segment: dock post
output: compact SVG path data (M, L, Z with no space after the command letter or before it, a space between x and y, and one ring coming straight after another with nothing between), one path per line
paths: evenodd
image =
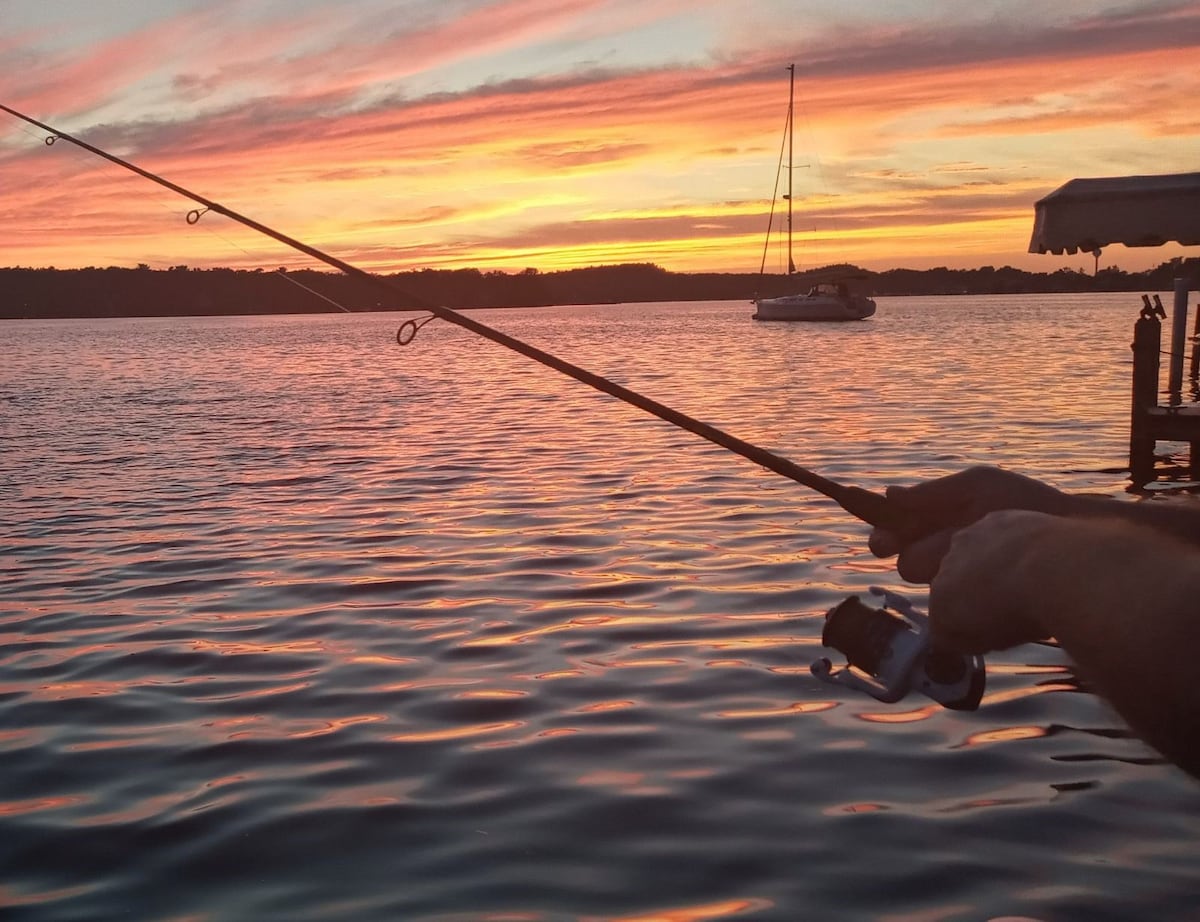
M1197 388L1200 377L1200 306L1198 304L1193 328L1191 360L1190 367L1191 393L1193 400L1197 399ZM1190 454L1189 459L1189 476L1193 481L1200 480L1200 441L1192 440L1189 445Z
M1191 361L1190 368L1190 377L1194 381L1200 377L1200 305L1198 305L1193 329Z
M1187 332L1187 302L1189 290L1188 280L1177 277L1174 281L1174 300L1172 312L1172 323L1171 346L1168 380L1168 389L1171 404L1176 405L1181 402L1184 351Z
M1135 324L1133 349L1133 362L1129 464L1131 480L1138 487L1155 479L1154 456L1156 442L1146 410L1157 406L1158 394L1159 360L1161 344L1161 323L1143 295L1146 306Z

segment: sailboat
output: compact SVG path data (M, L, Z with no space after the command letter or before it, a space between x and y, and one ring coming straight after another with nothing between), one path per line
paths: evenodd
M850 267L842 269L832 267L820 273L805 273L812 287L806 292L767 298L754 298L756 310L752 317L757 320L778 321L840 321L859 320L874 315L876 308L875 301L863 295L851 293L850 286L853 281L864 276ZM787 142L787 192L784 197L787 202L787 242L788 278L796 274L792 251L793 199L792 181L793 171L794 82L795 65L790 64L789 69L789 97L785 130ZM769 225L763 260L764 268L770 237Z

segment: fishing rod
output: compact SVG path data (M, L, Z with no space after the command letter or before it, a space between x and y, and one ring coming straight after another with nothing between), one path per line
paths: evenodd
M203 206L186 213L187 224L196 224L207 211L215 212L380 289L402 297L433 315L420 321L406 321L396 333L399 345L410 343L422 325L436 316L529 358L707 440L828 497L852 515L868 524L884 527L911 540L924 531L920 523L900 515L884 496L857 487L840 484L779 456L453 310L418 298L393 282L370 273L252 219L84 141L0 103L0 110L48 132L47 147L62 139L168 189ZM835 671L825 657L810 665L813 675L827 682L862 691L884 702L893 702L915 689L951 709L972 710L979 705L986 681L982 657L945 652L933 646L927 619L901 596L875 588L871 591L884 596L883 608L870 609L854 595L827 613L821 642L846 655L847 667Z
M187 224L196 224L207 211L215 212L377 288L381 288L438 317L507 348L722 447L825 496L863 522L911 535L911 523L902 523L884 496L858 487L840 484L771 452L710 425L449 308L428 302L410 293L392 281L370 273L203 196L91 144L0 103L1 110L50 134L44 140L48 147L61 139L172 191L203 207L187 212ZM410 320L400 327L396 337L401 346L411 341L422 324Z

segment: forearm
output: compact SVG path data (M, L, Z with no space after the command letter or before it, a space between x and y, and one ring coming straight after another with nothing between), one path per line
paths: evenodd
M1200 654L1200 553L1194 547L1164 536L1159 522L1152 528L1132 528L1124 521L1087 521L1053 520L1030 539L1014 564L1013 581L1034 588L1027 598L1030 616L1048 636L1054 636L1076 663L1080 671L1146 741L1193 774L1200 776L1200 692L1194 680L1195 661Z
M1200 545L1200 502L1182 498L1170 501L1145 500L1134 502L1127 502L1107 497L1082 494L1062 494L1063 498L1058 508L1045 510L1051 513L1084 519L1115 519L1152 528L1189 544Z

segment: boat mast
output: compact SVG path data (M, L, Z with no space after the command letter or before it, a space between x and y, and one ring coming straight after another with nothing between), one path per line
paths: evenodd
M789 74L789 100L787 118L788 142L788 184L786 197L788 201L787 232L788 276L796 272L792 254L793 204L793 172L794 98L794 75L795 67L794 63L788 66Z

